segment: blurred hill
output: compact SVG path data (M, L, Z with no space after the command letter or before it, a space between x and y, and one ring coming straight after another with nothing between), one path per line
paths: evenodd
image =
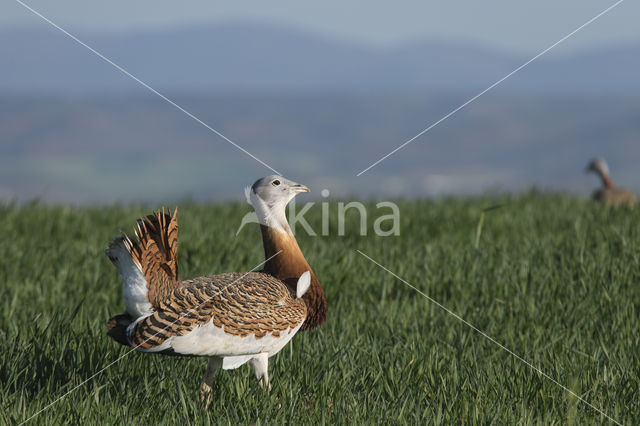
M295 29L266 26L253 23L236 23L223 25L121 34L76 33L78 37L160 91L199 93L206 91L244 93L277 91L396 92L482 90L529 58L472 44L441 41L416 42L382 49L324 38ZM16 30L0 32L0 93L87 93L140 90L139 86L54 28L38 30ZM564 55L560 46L502 84L500 90L556 94L561 93L624 93L640 91L637 71L640 67L640 45L618 45Z
M640 99L636 96L604 95L549 95L489 93L359 178L355 174L469 98L461 93L444 95L334 94L175 95L175 101L290 178L309 185L315 198L326 187L333 196L413 197L447 194L472 194L488 190L518 191L533 186L586 194L599 184L595 177L585 175L582 170L591 156L604 155L610 163L613 176L620 184L640 191L640 140ZM172 202L188 196L197 199L243 199L243 187L271 172L177 110L152 95L123 95L95 96L0 96L0 199L109 203L135 201Z

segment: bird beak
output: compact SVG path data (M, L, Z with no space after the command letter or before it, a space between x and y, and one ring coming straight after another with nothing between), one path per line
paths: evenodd
M297 184L292 185L292 188L295 193L306 193L310 192L309 188L303 185L299 184L295 183Z

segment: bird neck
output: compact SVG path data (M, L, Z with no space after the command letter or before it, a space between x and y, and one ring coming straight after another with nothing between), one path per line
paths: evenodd
M607 189L614 189L616 186L609 174L603 171L599 171L600 176L604 187Z
M311 275L311 283L309 288L302 298L307 307L307 317L301 329L306 330L316 328L326 319L327 303L323 288L302 253L287 223L285 231L260 224L261 230L266 261L264 269L265 272L283 281L287 286L291 293L295 295L297 282L299 278L305 271L309 271Z

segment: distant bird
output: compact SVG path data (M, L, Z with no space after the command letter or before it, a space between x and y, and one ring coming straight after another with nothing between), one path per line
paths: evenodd
M635 193L623 188L617 187L613 181L610 175L608 166L605 160L601 158L594 158L587 166L585 170L587 172L593 172L599 175L602 181L603 187L593 192L593 197L596 201L611 205L618 204L627 204L632 205L636 203L637 199Z
M307 187L278 176L269 176L256 181L251 189L253 204L262 228L264 248L269 260L262 272L225 273L181 281L178 274L177 247L177 209L172 216L161 211L138 220L136 232L138 243L134 242L124 233L112 241L106 253L117 269L123 280L124 313L113 317L107 323L107 334L117 342L143 352L188 356L205 356L210 359L200 390L201 401L208 407L214 374L218 368L233 369L249 362L262 386L269 389L268 358L282 349L300 329L313 329L326 319L327 305L323 289L302 254L286 220L285 207L296 194L309 191Z

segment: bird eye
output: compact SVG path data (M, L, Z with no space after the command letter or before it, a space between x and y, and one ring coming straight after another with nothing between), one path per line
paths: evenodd
M276 186L280 185L280 181L276 179L277 180L272 181L272 185L275 186Z

